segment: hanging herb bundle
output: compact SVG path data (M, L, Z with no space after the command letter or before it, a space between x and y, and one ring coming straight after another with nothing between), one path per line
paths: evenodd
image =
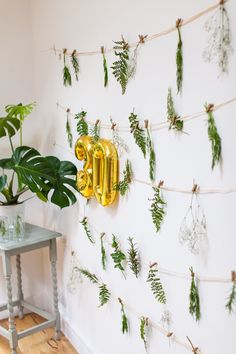
M212 104L205 104L205 109L208 116L208 122L207 120L208 126L208 137L211 143L212 157L212 163L211 168L214 169L215 165L220 162L221 158L221 138L218 133L213 114L214 105Z
M97 120L94 125L94 127L93 125L90 129L90 134L92 137L94 142L97 142L99 140L100 136L100 124L99 126L100 121L98 120Z
M67 49L63 49L63 64L64 62L63 71L63 82L64 86L70 86L72 85L72 81L71 74L69 68L66 63L66 61Z
M151 138L150 131L148 125L148 120L145 120L146 137L146 141L147 151L149 154L149 176L151 181L154 182L155 180L155 175L156 161L156 157L153 142Z
M159 277L157 275L158 271L157 267L157 263L153 263L155 264L150 265L149 270L147 282L149 282L151 287L152 292L154 296L160 303L165 304L166 304L166 295Z
M88 135L88 125L85 119L87 112L83 111L81 111L75 115L75 119L78 120L77 125L77 131L80 137L81 136Z
M163 182L161 180L158 187L153 187L154 193L154 195L152 199L151 200L151 206L150 210L152 217L152 221L155 226L155 227L157 234L160 230L162 223L164 219L165 213L165 209L166 203L163 198L160 191L160 188Z
M71 63L73 67L76 80L77 82L78 80L78 76L80 68L79 69L79 64L77 55L77 51L75 50L74 49L71 55Z
M171 88L168 89L167 102L167 118L169 122L169 130L172 129L173 129L177 131L182 131L183 129L183 120L181 120L180 116L178 116L175 110L174 105L171 89Z
M144 158L146 158L146 141L144 129L139 126L139 120L137 119L137 115L132 112L129 117L130 127L130 131L134 138L135 142L139 147L141 150L143 154Z
M207 42L207 46L203 53L203 59L207 62L216 62L221 74L228 73L229 57L233 51L231 43L232 39L230 27L230 22L228 14L224 4L226 1L222 0L219 8L207 21L205 25L205 29L209 35Z
M126 257L124 253L122 252L116 239L116 237L113 233L112 244L113 245L111 245L114 251L111 255L112 258L114 263L114 268L116 268L120 270L124 276L124 267L123 263L126 259Z
M176 23L176 27L178 34L178 43L176 53L176 75L177 89L177 93L181 93L182 89L183 79L183 44L181 35L181 31L182 19L177 19Z
M144 344L145 349L148 354L147 341L147 331L149 323L149 321L147 317L142 316L140 319L140 337Z
M86 216L79 222L82 224L87 237L88 238L90 242L94 244L96 242L93 239L93 238L90 228L89 230L88 219Z
M66 127L67 138L69 145L70 148L72 148L73 142L73 137L71 129L70 120L70 109L68 108L66 112L67 112Z
M123 334L128 333L129 329L128 323L128 319L125 312L124 307L123 301L119 298L118 299L118 300L121 306L121 311L122 319L121 323L122 323L121 329Z
M102 45L101 50L101 51L103 59L103 63L104 77L104 87L107 87L108 85L108 71L107 62L106 60L104 47Z
M190 270L191 276L191 283L189 299L190 303L189 304L189 311L192 316L195 317L196 321L199 321L201 316L200 309L200 301L198 288L197 283L195 279L195 275L192 267L188 270Z
M136 277L137 279L140 272L141 268L139 253L133 241L133 238L129 237L128 240L130 247L128 251L128 264L131 270Z
M130 183L132 182L132 177L133 175L131 165L131 163L128 159L126 162L125 170L123 170L123 180L119 181L116 185L115 183L114 189L120 192L121 195L123 196L128 192Z
M100 237L100 241L101 257L101 261L103 269L104 270L106 270L106 263L107 259L106 252L104 245L103 238L104 240L105 233L102 233Z
M114 50L115 55L117 59L110 68L113 70L113 74L121 86L123 95L126 91L127 84L129 79L129 45L124 39L122 35L121 41L114 41L115 45L113 48Z
M236 304L236 272L234 271L232 271L232 280L233 284L232 289L229 296L227 300L227 302L225 306L229 312L230 315L232 313L234 308Z

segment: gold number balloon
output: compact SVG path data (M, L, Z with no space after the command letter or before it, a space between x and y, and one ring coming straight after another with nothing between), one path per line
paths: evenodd
M104 139L100 139L94 146L93 157L93 190L95 195L98 202L104 206L111 204L115 199L117 191L114 189L114 185L118 183L118 156L117 151L114 145L108 140Z
M75 147L75 154L78 160L84 160L85 162L83 168L83 170L78 171L77 174L76 185L78 190L84 197L89 198L94 195L93 194L92 175L93 171L92 160L93 146L94 146L93 142L92 137L88 136L81 136L77 141Z

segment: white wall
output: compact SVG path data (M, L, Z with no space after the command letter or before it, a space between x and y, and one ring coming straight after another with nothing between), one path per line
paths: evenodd
M57 101L75 112L85 109L91 121L99 118L108 123L110 116L121 125L128 125L128 116L134 107L141 118L156 123L165 120L167 88L171 86L175 93L175 54L177 39L176 33L146 44L140 52L136 77L128 86L126 95L122 96L120 88L111 75L108 89L103 88L102 58L98 56L80 58L81 70L80 81L71 88L64 88L62 84L62 65L52 52L42 51L54 45L59 48L87 50L99 49L101 45L108 47L123 34L128 41L134 42L139 34L153 34L173 24L178 17L190 17L213 3L209 0L190 1L124 1L82 1L42 0L32 2L33 51L35 98L38 104L37 119L39 123L40 148L44 151L77 162L68 149L65 131L66 114L55 106ZM120 240L123 248L127 249L127 238L133 235L140 248L144 264L157 260L161 267L187 273L191 264L199 274L213 276L228 277L231 270L235 268L235 236L236 224L234 216L235 195L211 195L200 197L207 218L209 246L206 259L194 256L178 243L178 232L180 224L190 201L190 196L176 193L163 193L168 205L166 218L160 235L156 235L150 218L148 198L152 196L152 188L133 183L128 198L120 199L118 204L105 209L93 201L85 210L94 227L94 232L97 242L95 246L89 244L79 223L84 211L85 201L81 199L74 207L60 212L52 206L35 203L35 211L30 217L31 221L61 231L65 236L65 252L62 241L59 253L59 283L62 314L75 336L81 337L94 354L143 353L144 349L138 333L138 320L130 313L131 334L123 337L120 330L120 309L118 303L113 301L103 308L97 308L97 290L85 280L74 296L67 291L70 265L70 250L75 250L78 254L81 264L102 277L112 291L134 307L138 312L150 317L156 322L160 320L163 309L154 299L145 281L147 276L145 268L137 281L130 274L125 281L109 260L107 273L102 271L100 261L99 240L95 230L107 232L109 238L114 232ZM235 103L219 111L215 115L223 146L223 167L212 172L210 168L211 153L207 134L205 117L186 124L185 130L190 134L178 136L166 129L153 133L157 155L157 179L164 179L166 185L191 188L193 178L203 188L225 188L235 185L236 168L232 154L236 147L234 136L235 126ZM235 353L234 339L235 316L229 317L224 307L229 288L226 284L200 284L202 319L197 325L188 313L189 281L163 276L162 280L167 292L168 306L173 318L173 332L185 341L186 334L207 354ZM236 82L235 53L230 62L230 75L218 80L216 66L203 63L202 54L206 41L203 25L207 15L183 29L184 55L184 78L183 97L176 97L176 108L180 115L201 111L205 102L223 102L235 95ZM148 181L148 164L143 159L130 134L121 133L131 149L129 157L132 161L135 177ZM182 354L184 349L176 345L169 347L168 340L153 330L150 339L150 354L157 352ZM232 0L227 5L231 19L232 33L236 34L235 8ZM45 277L48 273L49 266L45 259ZM108 54L107 59L110 66L114 57ZM110 137L109 132L102 131L102 136ZM126 157L120 159L122 169ZM45 290L50 298L49 286ZM53 146L54 141L63 147Z

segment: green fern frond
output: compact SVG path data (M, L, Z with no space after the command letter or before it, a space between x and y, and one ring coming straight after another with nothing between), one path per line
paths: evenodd
M78 268L79 272L84 276L89 279L92 283L97 284L99 284L99 281L96 275L94 274L93 274L86 269Z
M114 41L115 45L113 48L115 52L114 51L116 58L117 56L118 60L114 62L111 68L113 70L113 74L116 79L121 86L123 95L126 91L127 84L129 79L129 74L128 70L129 66L129 47L128 43L124 40L123 36L121 41Z
M152 204L151 202L151 207L150 211L152 216L152 221L155 226L157 234L159 232L166 213L165 214L165 209L166 203L163 198L160 191L160 188L153 187L154 193L154 195L152 199L151 198Z
M147 343L147 336L146 332L148 327L148 318L147 318L143 316L140 319L140 337L144 344L145 349L148 354Z
M123 263L126 259L126 257L124 253L122 252L116 239L116 237L113 233L112 246L113 250L114 248L114 252L110 254L112 258L114 263L114 268L115 268L119 269L122 273L124 276L124 273L123 273L125 269L124 268Z
M132 171L131 163L128 159L126 162L125 170L123 170L123 180L119 181L118 183L114 185L114 188L117 192L118 190L123 197L127 192L128 192L130 183L132 182L132 178L133 174Z
M177 91L179 94L182 90L183 78L183 45L180 28L182 20L180 19L178 19L176 24L178 35L178 43L176 53L176 65L177 69L176 74L177 87Z
M154 296L160 303L165 304L166 304L166 295L159 277L157 276L158 270L155 266L157 265L155 264L150 266L148 276L147 282L149 282L151 287L152 292Z
M71 55L71 63L73 67L75 76L77 81L78 81L78 75L80 70L79 65L77 54L76 50L74 50Z
M236 283L234 283L230 294L229 296L226 304L225 306L228 310L230 315L232 313L236 304Z
M83 111L80 111L82 112L76 114L74 118L78 120L77 125L77 131L79 135L79 136L88 135L88 125L85 119L87 112Z
M122 323L122 325L121 329L123 334L128 333L129 329L128 323L128 319L125 312L123 301L119 298L118 299L118 300L121 306Z
M151 138L150 132L148 126L146 126L146 130L147 136L146 138L147 150L149 154L149 176L151 181L153 182L155 181L155 177L156 161L156 157L153 142Z
M195 317L196 321L199 321L201 316L200 309L200 300L198 288L197 284L195 280L195 275L192 267L188 270L190 270L191 276L191 282L189 300L189 311L192 316Z
M102 233L100 237L100 245L101 255L101 259L103 270L106 270L106 263L107 259L106 252L104 245L103 238L105 234L106 233Z
M99 286L99 300L100 304L99 307L103 306L104 305L109 301L111 293L110 295L110 293L108 289L107 290L107 285L103 283L103 284Z
M66 64L66 55L67 51L65 48L63 51L63 64L64 62L63 71L63 82L64 86L70 86L72 85L72 81L71 74L69 68Z
M136 277L137 278L140 272L141 268L139 253L133 241L133 238L129 237L128 240L130 247L128 251L128 264L131 270Z
M95 243L95 240L94 242L93 237L88 225L88 219L89 218L85 217L80 222L83 226L84 230L86 234L86 235L91 243Z
M183 129L184 124L183 122L177 114L174 107L174 104L172 95L171 88L168 89L167 102L167 118L169 122L169 130L172 129L174 129L178 131L182 131Z
M146 157L146 142L144 129L139 126L139 120L137 119L137 115L132 112L129 117L130 126L130 130L133 135L136 144L138 145L142 152L144 156L145 159Z
M73 137L71 129L71 127L69 119L69 111L67 111L66 129L68 144L69 142L69 147L72 148L73 142Z
M103 59L103 63L104 79L104 87L107 87L108 83L108 71L107 62L106 60L104 47L101 47L101 50Z
M214 169L215 165L220 162L221 158L221 138L219 135L215 122L212 110L213 109L213 105L211 105L205 104L206 114L207 112L208 118L208 137L210 141L211 145L212 155L212 163L211 168Z

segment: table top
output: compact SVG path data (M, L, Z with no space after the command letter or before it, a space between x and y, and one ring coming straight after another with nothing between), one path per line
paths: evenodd
M61 234L38 226L26 223L25 226L25 235L24 239L20 240L14 240L6 242L0 242L0 251L9 251L23 247L26 247L31 245L35 245L44 241L48 241L62 236Z

